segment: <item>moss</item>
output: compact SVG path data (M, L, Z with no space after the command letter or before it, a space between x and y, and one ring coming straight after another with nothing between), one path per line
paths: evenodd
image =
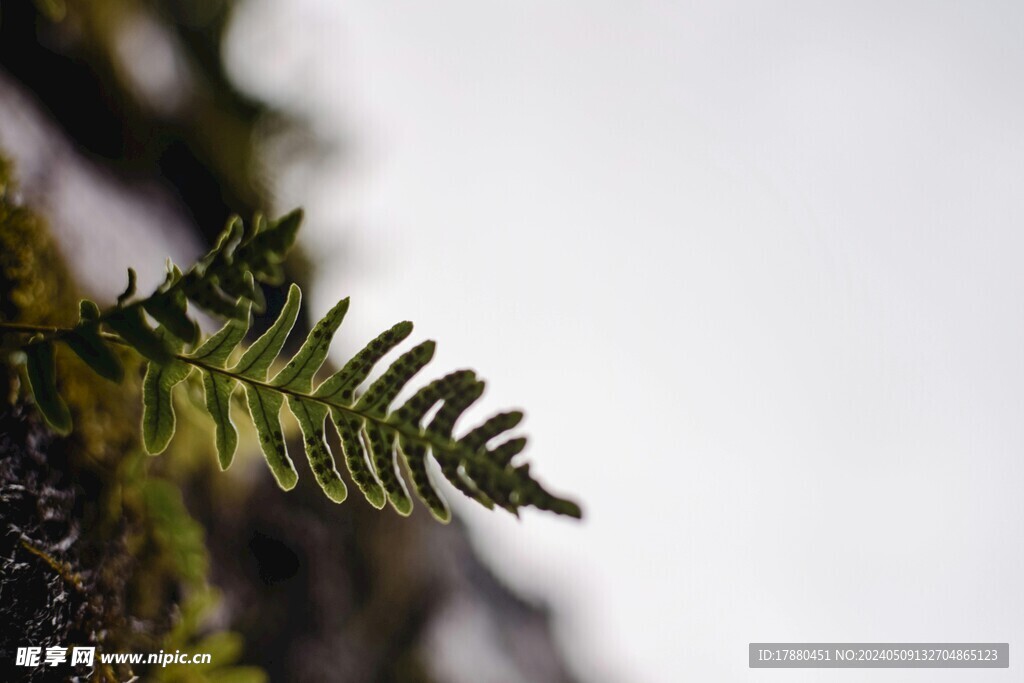
M17 597L0 603L0 658L12 662L15 648L29 643L44 645L94 645L101 651L157 651L170 641L180 644L193 640L212 596L207 580L208 562L203 528L189 516L176 485L152 474L139 445L140 363L125 353L126 378L120 386L99 378L69 352L58 359L58 387L71 409L76 427L66 438L51 434L26 399L21 370L8 350L0 362L0 395L8 397L0 406L0 555L10 563L0 579L2 594ZM10 163L0 155L0 320L45 325L73 324L79 292L43 219L28 207L17 204ZM97 671L93 680L127 680L133 673L126 669ZM25 668L22 680L46 680L46 668Z
M42 220L29 209L16 203L17 188L13 182L10 162L0 156L0 296L0 314L5 319L40 324L60 324L69 322L67 315L61 316L59 311L74 311L73 291L67 288L70 280L59 253Z

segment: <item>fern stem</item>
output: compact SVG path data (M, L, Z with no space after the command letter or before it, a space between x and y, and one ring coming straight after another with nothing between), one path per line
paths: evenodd
M247 384L297 398L317 403L375 423L382 427L393 431L430 447L450 452L445 442L433 439L418 431L414 431L374 414L308 394L248 378L224 368L220 368L182 354L171 354L176 360L201 369L228 377L240 383ZM57 340L74 331L70 328L44 326L0 321L0 331L8 331L18 333L50 333L49 340ZM106 341L134 349L134 347L116 334L102 332L101 337Z
M223 368L219 368L181 354L174 354L175 359L201 369L228 377L238 382L304 400L317 403L375 423L381 427L387 429L432 448L451 453L452 451L447 442L431 438L424 433L390 421L385 417L359 410L354 407L332 402L323 398L246 377ZM467 454L459 453L459 457L467 457ZM121 339L114 343L126 344Z
M524 439L506 441L504 445L518 442L516 449L505 453L505 458L498 457L501 447L494 450L481 450L486 440L513 426L519 421L517 417L511 425L495 431L488 431L488 425L495 419L511 414L500 414L473 430L470 435L483 430L476 442L456 439L451 436L451 426L456 418L450 417L446 428L435 434L436 415L430 427L421 427L423 412L408 409L408 405L416 401L429 401L429 392L425 400L419 392L404 406L388 415L387 406L397 397L398 389L393 387L383 390L378 387L393 374L403 383L419 368L413 366L410 371L408 359L419 349L428 348L428 357L433 349L433 342L424 342L401 357L359 397L353 398L350 405L335 402L329 397L334 395L327 392L318 397L309 389L311 376L304 376L301 384L302 390L289 386L294 375L289 379L280 378L293 366L288 365L270 381L265 380L268 362L259 366L259 376L265 379L254 379L243 373L217 366L228 359L226 354L220 356L217 362L210 362L182 353L184 343L179 336L177 343L170 345L158 360L148 353L128 332L132 332L130 326L122 336L120 328L115 333L99 330L91 331L95 344L84 353L75 345L80 343L81 324L74 328L45 326L0 321L0 333L31 334L44 333L44 341L34 340L24 341L14 348L26 351L27 371L31 387L44 418L57 430L70 431L70 421L66 406L57 394L53 376L54 342L60 342L67 345L99 374L114 381L120 381L123 370L111 352L104 344L114 344L127 347L150 360L146 381L148 387L151 375L160 386L152 391L164 391L169 394L174 385L184 379L189 373L186 368L195 368L205 374L203 379L217 375L232 380L232 387L243 383L249 396L270 392L290 399L289 405L299 420L307 439L313 439L308 434L315 434L315 440L322 440L324 434L312 425L308 418L309 405L303 406L305 402L313 403L358 420L364 427L364 442L357 450L368 448L378 473L382 476L398 465L393 457L387 458L387 449L396 442L385 442L381 430L385 431L400 444L407 463L411 469L416 464L420 469L411 471L420 496L439 520L446 521L451 517L443 502L438 500L436 492L432 495L424 490L432 486L426 479L426 470L422 470L424 451L417 451L413 444L430 449L447 479L468 495L488 507L492 507L495 501L512 512L516 512L521 505L530 505L560 514L578 518L582 515L579 506L571 501L552 495L529 476L528 465L511 468L510 464L512 457L522 449ZM398 472L390 472L391 479L382 478L388 499L400 514L407 515L412 509L404 484L395 481ZM173 411L170 411L170 428L158 424L156 428L147 430L150 423L144 419L143 432L148 453L157 453L162 451L173 432ZM270 460L273 453L263 449L282 488L288 489L294 486L295 475L294 470L278 444L282 462L275 463ZM476 393L466 397L463 403L452 403L456 416L479 395L482 385L478 381ZM344 498L344 490L332 492L324 483L321 460L321 470L314 469L321 484L332 498L339 502ZM103 349L117 369L117 374L97 361L95 349ZM242 357L239 363L244 362L248 354L264 352L260 344L262 336ZM344 443L349 428L341 428L344 421L335 416L335 422ZM383 493L377 492L381 498L379 503L366 491L362 491L376 508L383 505ZM291 475L287 482L280 477L280 470L286 464L286 472ZM302 422L302 416L295 410L300 407L307 416L306 422ZM353 381L366 379L366 372L354 376ZM280 348L278 344L269 350L276 356ZM279 397L274 404L279 411L282 403ZM280 431L279 417L274 415L273 419ZM308 354L305 343L299 355ZM250 402L250 411L255 422L256 415ZM466 471L472 479L472 483L465 481ZM40 400L40 396L49 397L50 403ZM356 482L362 489L364 483L356 477ZM313 454L309 454L311 465L315 464ZM165 387L162 373L168 373ZM446 397L443 410L450 406ZM275 432L277 442L281 439L279 432ZM476 487L478 482L484 485L479 491ZM373 443L368 446L365 442L368 437ZM318 367L323 359L322 354L317 361ZM286 327L290 328L292 320L287 320ZM151 403L144 401L147 411ZM264 428L268 416L263 416ZM434 385L429 385L421 391L429 389ZM388 481L396 485L389 488ZM395 367L401 368L396 375ZM447 377L434 383L446 381ZM161 341L162 337L156 336L157 341ZM94 317L90 322L98 323ZM416 479L418 471L421 479ZM240 334L235 341L242 339ZM315 335L317 328L310 335Z
M326 406L369 421L429 447L464 458L471 457L468 453L453 453L448 442L432 438L424 433L390 421L384 417L308 394L245 377L224 368L220 368L182 354L172 354L172 357L179 361L206 371L219 374L239 382ZM0 321L0 331L8 331L20 333L33 333L46 332L52 335L51 339L58 339L74 330L70 328L40 326ZM101 336L105 341L135 349L118 335L102 331Z
M0 331L6 331L14 333L31 334L40 333L54 335L63 334L71 331L67 328L19 323L0 322Z

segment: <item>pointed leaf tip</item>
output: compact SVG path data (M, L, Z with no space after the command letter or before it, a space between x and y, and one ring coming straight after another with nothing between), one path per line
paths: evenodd
M312 328L302 346L296 354L278 374L269 382L274 385L306 393L310 390L313 378L325 360L334 335L344 319L349 306L349 301L347 298L340 301L319 321Z
M83 299L79 301L80 316L80 320L91 322L97 320L100 316L100 310L96 303L88 299Z
M249 347L233 368L233 372L261 382L266 380L267 372L270 366L282 348L296 320L301 302L301 290L293 283L289 289L286 301L277 319L266 332Z
M117 303L118 307L123 306L136 292L137 275L135 270L129 266L128 271L128 282L126 288L121 295L117 296Z

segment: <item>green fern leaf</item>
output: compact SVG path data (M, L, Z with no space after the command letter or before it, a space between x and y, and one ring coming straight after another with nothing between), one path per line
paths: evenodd
M496 414L463 436L459 443L472 451L477 451L482 448L491 440L499 435L516 427L523 418L523 413L519 411L509 411Z
M377 337L347 362L343 368L318 386L313 395L326 400L339 400L347 405L352 401L355 389L368 377L373 368L379 360L411 334L413 327L411 322L405 321L397 324Z
M206 407L215 423L215 444L218 455L218 461L222 470L226 470L231 464L238 445L238 434L230 413L231 397L237 386L236 380L205 370L201 370Z
M248 329L248 307L245 307L246 313L244 322L232 319L193 352L190 357L203 363L200 367L207 410L215 421L215 442L220 467L224 471L230 466L237 448L238 439L237 430L231 418L230 409L231 397L237 385L236 381L227 375L215 372L209 368L224 368L232 352L244 337Z
M333 457L324 440L324 425L329 409L319 402L299 398L291 393L288 397L289 408L299 423L304 439L306 454L317 481L331 500L340 503L347 497L347 488L337 471ZM269 383L284 390L307 393L312 385L312 379L325 360L333 336L340 325L348 308L349 301L345 299L341 301L322 319L313 327L299 351L285 367Z
M301 291L294 283L289 289L286 301L277 319L269 329L247 349L234 367L232 371L245 377L262 382L266 380L268 369L282 348L295 322L298 313L301 300Z
M389 405L416 373L424 367L432 359L436 346L434 341L425 341L400 356L377 380L373 382L356 404L356 408L384 416Z
M135 306L117 309L107 317L106 322L115 331L131 346L147 359L158 364L169 364L172 359L172 354L165 340L152 329L145 320L140 309Z
M223 265L230 263L230 254L242 239L244 235L244 228L243 221L237 216L233 216L228 219L224 228L215 240L214 247L195 264L194 271L200 274L204 274L216 263Z
M427 427L427 434L442 440L449 440L459 417L482 395L485 385L482 381L476 381L461 392L445 401ZM464 475L460 466L461 460L446 453L436 453L436 459L445 477L463 494L475 500L488 509L493 509L494 503L490 498L476 488Z
M362 426L362 419L344 413L336 408L331 408L331 417L339 436L347 467L352 478L357 487L371 505L377 509L381 509L387 504L387 497L370 464L367 459L366 449L360 438L360 433Z
M488 450L488 455L493 462L503 468L509 465L512 461L514 457L524 450L528 440L524 437L516 437L508 440L489 452Z
M426 413L440 401L448 401L461 393L467 387L477 382L475 373L470 370L459 370L429 383L420 389L398 409L391 414L390 421L405 424L419 431L421 422ZM436 416L432 423L437 421Z
M285 446L280 420L280 410L283 403L283 395L270 389L247 383L245 389L248 405L264 456L280 488L287 490L293 489L297 482L297 474Z
M120 307L124 306L129 299L136 294L137 276L135 269L129 267L127 271L128 273L128 283L126 288L122 294L117 297L117 306Z
M217 279L216 283L222 291L230 297L254 302L256 310L262 311L265 303L262 296L262 289L258 287L249 272L242 272L235 268L230 268Z
M234 299L225 298L224 294L218 289L214 280L204 280L189 288L188 297L201 308L221 318L236 319L241 318L241 310Z
M413 505L404 482L400 474L396 453L395 435L392 431L387 433L377 424L365 420L363 431L364 440L368 447L371 459L378 477L390 503L396 512L403 516L407 516L412 513Z
M400 452L407 465L412 482L417 495L427 506L433 516L442 523L448 523L451 518L451 511L431 480L427 467L427 447L420 443L412 440L402 435L399 439Z
M244 306L245 315L243 320L230 320L219 330L202 343L194 352L190 354L190 358L200 361L207 365L217 368L224 368L232 352L244 338L249 328L249 306Z
M456 378L442 396L444 403L434 416L426 430L428 435L445 440L450 439L456 422L459 418L483 393L485 386L484 382L476 379L475 373L469 373L464 377Z
M124 377L124 369L117 357L107 344L101 339L94 326L85 326L68 334L65 341L70 349L83 361L100 376L119 384Z
M312 385L312 379L323 363L327 355L333 336L342 322L349 306L349 299L342 300L333 308L313 327L303 345L293 359L270 381L272 385L301 392L308 392Z
M299 208L274 221L268 222L260 216L255 222L256 228L254 234L243 242L236 251L236 257L247 264L250 269L264 281L278 285L283 278L283 271L280 266L295 240L303 218L303 213Z
M431 422L432 431L428 433L445 439L449 437L455 420L482 392L483 383L476 380L475 373L468 370L457 371L430 383L422 388L400 408L392 414L391 421L405 424L419 432L421 422L426 413L440 401L445 402ZM451 516L450 510L430 477L427 466L428 447L403 435L399 439L400 451L408 468L414 489L419 497L439 521L448 522ZM443 423L448 424L447 433L438 427ZM443 459L447 462L458 462L451 459Z
M297 474L285 446L280 421L280 409L283 402L283 395L263 386L246 383L245 388L249 410L258 434L261 448L275 478L282 489L289 490L297 483ZM242 356L231 371L247 379L265 382L268 369L284 344L297 316L301 299L301 292L297 286L291 285L286 301L276 321Z
M80 315L80 322L93 322L99 320L101 314L99 308L96 303L88 299L83 299L79 301Z
M199 332L197 324L189 318L187 310L187 300L184 293L178 289L172 289L166 292L153 296L142 304L144 309L165 328L175 336L188 344L192 344L196 341Z
M173 403L172 392L175 386L187 378L191 371L191 366L174 358L169 363L161 364L153 362L148 363L143 383L143 415L142 422L143 442L146 452L152 455L163 453L175 431L176 418ZM164 327L156 329L156 334L174 351L180 351L182 343L180 339L176 339Z
M59 434L66 434L70 432L72 424L70 413L66 404L57 391L55 369L55 349L53 343L46 341L30 342L24 349L26 356L26 366L29 383L34 396L37 407L47 423Z
M356 404L355 408L384 417L388 406L410 379L431 360L435 349L435 343L427 340L403 354L372 384ZM377 424L365 420L363 432L368 444L374 468L392 506L400 515L407 516L412 512L412 502L400 472L397 458L395 434L386 432Z
M338 504L347 498L347 488L337 471L333 457L324 440L324 425L329 409L319 403L288 396L289 408L295 417L303 434L306 453L311 468L318 483L330 499Z

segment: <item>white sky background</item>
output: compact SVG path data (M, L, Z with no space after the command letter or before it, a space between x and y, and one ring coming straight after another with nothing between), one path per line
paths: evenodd
M353 300L340 351L351 351L399 318L417 321L416 338L439 339L433 375L467 365L491 380L481 417L500 407L526 406L535 472L555 490L577 494L587 506L582 526L531 513L522 521L462 505L482 548L505 579L556 604L560 636L585 680L597 681L966 681L975 675L953 671L762 671L746 669L749 641L1010 641L1012 669L985 672L986 681L1020 680L1024 628L1024 295L1024 39L1024 6L1011 2L574 2L251 0L239 16L229 57L243 82L309 115L318 129L353 143L341 164L298 167L281 180L281 203L308 207L307 248L324 256L312 302L318 315L344 294Z

